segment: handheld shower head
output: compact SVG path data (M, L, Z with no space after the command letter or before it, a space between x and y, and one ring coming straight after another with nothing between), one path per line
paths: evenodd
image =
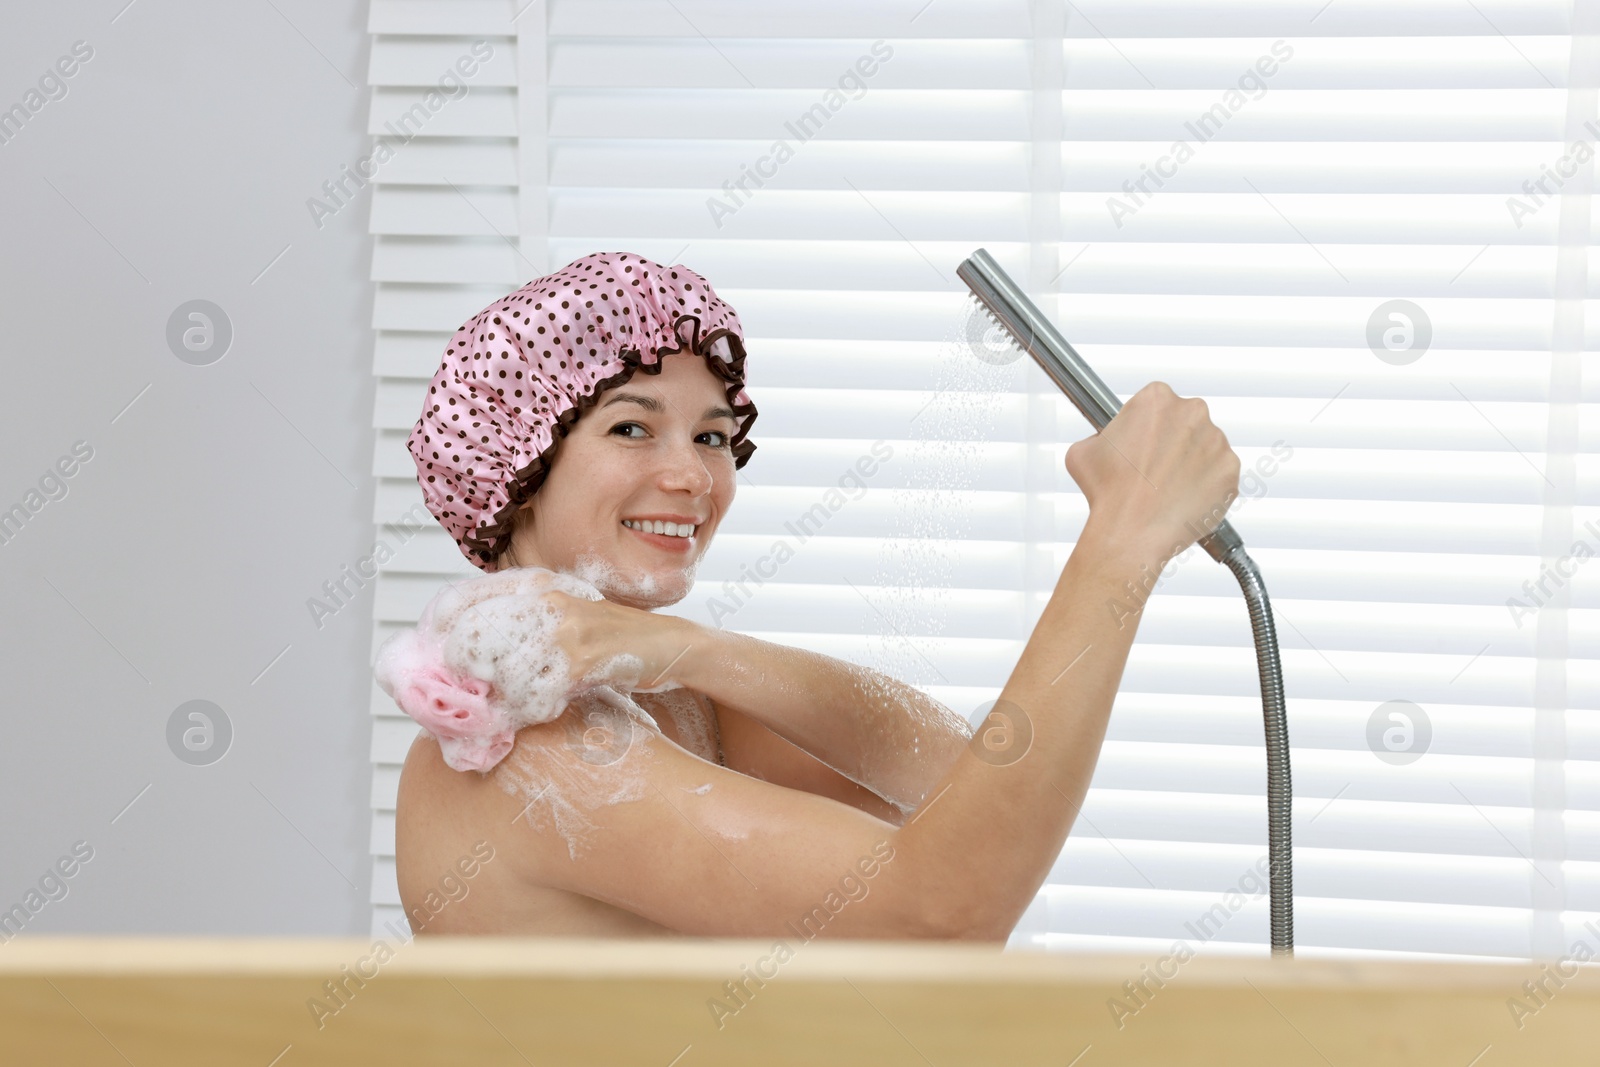
M1292 847L1290 838L1292 794L1284 693L1271 608L1260 574L1230 523L1225 520L1198 542L1213 558L1227 566L1239 581L1250 611L1263 704L1268 771L1267 788L1271 904L1270 919L1272 954L1293 955ZM979 247L956 271L988 314L1023 352L1027 352L1098 430L1104 429L1123 405L986 250Z
M1017 347L1031 356L1098 431L1104 428L1122 407L1121 402L985 249L980 248L958 266L957 274L968 285L980 305L1009 336ZM1242 540L1226 519L1198 542L1219 563L1231 552L1242 547Z

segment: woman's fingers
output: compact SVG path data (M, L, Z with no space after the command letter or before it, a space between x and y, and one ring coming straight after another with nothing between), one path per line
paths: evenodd
M1238 492L1239 463L1222 431L1212 422L1208 405L1202 398L1178 396L1166 383L1156 381L1136 392L1100 433L1074 443L1066 450L1066 468L1085 494L1093 517L1130 536L1149 538L1152 550L1175 553L1216 528Z

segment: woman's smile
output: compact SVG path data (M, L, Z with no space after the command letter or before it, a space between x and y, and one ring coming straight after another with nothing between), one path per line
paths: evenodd
M728 443L737 424L726 396L727 383L712 372L703 356L682 352L666 355L659 370L614 390L576 422L562 444L539 493L519 511L506 559L511 566L539 566L575 573L617 602L652 610L683 600L693 588L695 573L735 495L736 459Z
M696 535L682 536L648 532L623 524L622 528L635 538L662 551L681 556L692 554L697 545Z

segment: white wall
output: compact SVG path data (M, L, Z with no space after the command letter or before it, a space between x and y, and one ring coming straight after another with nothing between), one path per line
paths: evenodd
M0 912L19 902L78 840L94 853L66 882L68 895L41 906L25 928L43 933L365 934L368 924L370 586L318 630L305 602L372 546L372 300L366 192L318 229L305 202L368 148L366 0L218 4L189 0L99 0L82 4L8 5L0 21L0 110L12 106L80 39L94 53L0 150L0 298L5 406L0 418L0 510L12 508L81 440L93 454L0 548L1 678L6 706L0 782ZM180 361L165 340L170 313L196 297L221 306L235 332L229 352L206 367ZM226 756L205 767L181 762L167 743L168 717L190 699L213 701L232 723Z

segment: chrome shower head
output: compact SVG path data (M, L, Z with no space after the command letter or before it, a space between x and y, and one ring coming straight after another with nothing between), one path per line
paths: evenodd
M968 286L981 306L1019 349L1029 354L1097 430L1103 429L1121 408L1121 402L985 249L979 248L957 267L957 274ZM1211 533L1197 541L1216 561L1223 562L1229 553L1242 547L1242 539L1225 519Z

